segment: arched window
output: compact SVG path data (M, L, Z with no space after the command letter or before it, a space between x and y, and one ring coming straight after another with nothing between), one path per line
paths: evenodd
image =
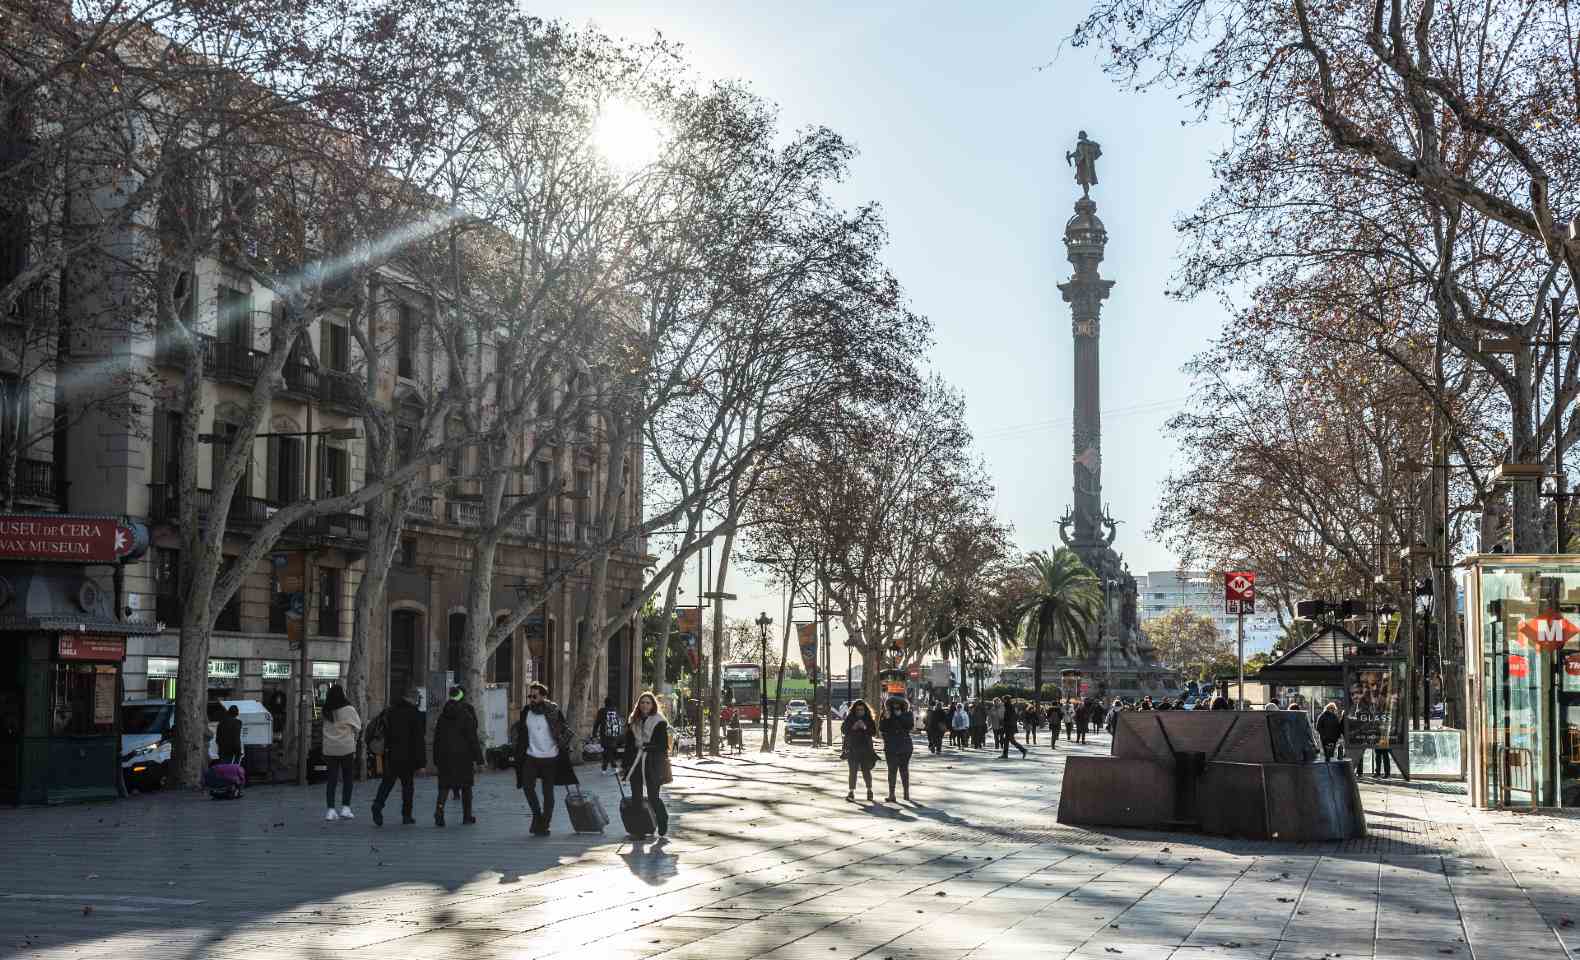
M458 679L461 669L461 654L466 638L468 619L466 613L452 613L449 617L449 631L447 657L447 669L456 674Z

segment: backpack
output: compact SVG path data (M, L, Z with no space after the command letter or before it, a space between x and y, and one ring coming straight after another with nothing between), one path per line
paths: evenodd
M388 725L388 708L382 711L369 723L364 731L364 740L370 750L376 753L383 752L384 742L386 738Z
M605 712L605 735L611 738L620 738L624 732L624 723L617 710L610 709Z

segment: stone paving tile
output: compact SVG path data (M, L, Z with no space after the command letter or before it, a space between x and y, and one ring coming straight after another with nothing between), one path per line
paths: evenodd
M1302 845L1131 831L1089 831L1057 825L1052 806L1068 747L1006 764L984 755L918 756L912 806L846 804L841 764L808 748L676 766L674 838L662 846L565 832L563 812L553 837L528 838L521 799L508 774L482 777L476 828L372 827L366 819L331 825L316 818L319 788L256 787L242 803L216 804L180 791L96 807L0 811L9 870L0 885L0 955L54 960L312 957L316 960L449 957L590 960L633 958L864 957L1233 960L1350 956L1383 960L1563 958L1580 944L1580 823L1567 817L1478 813L1441 785L1365 784L1362 792L1376 830L1364 841ZM590 770L581 778L613 810L613 782ZM1103 753L1106 740L1075 751Z

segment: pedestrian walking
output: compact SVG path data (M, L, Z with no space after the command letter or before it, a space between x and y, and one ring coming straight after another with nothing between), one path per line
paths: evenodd
M1113 736L1116 730L1120 715L1126 708L1123 700L1116 697L1102 719L1104 728L1109 735Z
M1002 749L1001 759L1008 759L1010 746L1014 746L1019 750L1023 759L1027 756L1028 750L1016 739L1017 725L1017 710L1011 698L1006 696L1002 699L1003 709L1003 715L1001 735Z
M1230 711L1234 710L1234 706L1225 695L1219 694L1214 697L1210 710L1215 711Z
M980 749L985 746L988 724L988 713L986 704L979 700L973 704L968 711L971 719L970 734L970 744L973 749Z
M994 749L1001 749L1003 745L1002 731L1004 722L1004 705L1008 698L994 698L989 705L988 724L994 740Z
M1074 701L1067 701L1063 711L1066 739L1073 742L1075 737L1075 715L1076 705Z
M624 722L614 704L613 698L607 697L594 722L593 735L598 741L602 750L600 771L604 772L613 769L618 771L621 745L624 737Z
M549 699L549 689L539 681L529 685L527 701L513 732L518 787L524 791L532 814L531 835L549 836L554 807L555 787L574 785L579 783L572 768L569 751L575 735L559 705ZM537 794L541 783L542 802Z
M355 819L350 806L358 735L362 727L362 722L340 684L333 684L327 692L322 711L322 754L326 767L326 820ZM341 801L338 811L334 803L337 780L341 785Z
M220 762L226 764L241 764L243 753L241 738L243 726L239 716L239 708L235 705L231 705L224 716L218 723L216 729L216 747Z
M1330 701L1325 707L1318 719L1316 725L1324 756L1324 761L1333 761L1337 745L1342 741L1344 732L1344 719L1336 703Z
M873 800L871 772L878 759L873 744L874 737L878 732L874 716L864 700L859 699L853 702L841 726L841 731L845 739L848 774L848 785L847 801L856 800L854 793L859 770L865 782L868 802Z
M451 686L449 698L440 713L434 732L434 759L438 774L438 791L434 814L435 827L444 827L446 801L451 793L458 794L463 802L463 825L472 825L477 822L473 812L473 793L476 766L482 763L484 758L475 710L465 700L464 687Z
M1092 718L1090 705L1085 701L1079 701L1075 709L1075 743L1084 745Z
M630 716L623 740L623 765L617 774L630 785L632 799L638 803L646 802L653 815L654 822L659 838L668 837L669 815L659 791L673 779L669 754L670 738L669 727L653 692L645 692L639 696Z
M886 714L878 724L883 739L888 776L888 794L885 802L896 802L895 789L897 777L902 784L904 799L910 801L909 784L909 767L914 748L912 733L914 719L910 704L903 697L895 696L888 701Z
M951 728L955 745L961 748L966 747L970 723L970 718L963 703L956 701L953 705L951 713Z
M400 782L402 823L408 825L416 823L413 815L414 793L414 776L426 768L426 725L423 712L416 707L421 698L421 691L415 686L407 690L402 698L385 711L382 718L383 758L382 778L372 805L372 820L377 827L383 825L383 808L396 782Z
M930 753L941 754L944 737L948 729L948 717L941 703L935 701L928 710L925 725Z
M1064 711L1061 703L1055 699L1046 709L1045 715L1050 735L1050 745L1056 748L1064 718Z
M1023 721L1027 736L1027 742L1033 745L1037 745L1037 735L1042 719L1042 713L1039 705L1033 703L1028 705L1023 717Z

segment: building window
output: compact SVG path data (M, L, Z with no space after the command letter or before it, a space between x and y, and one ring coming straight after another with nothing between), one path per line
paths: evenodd
M488 674L490 682L498 684L511 684L513 677L514 645L517 637L513 634L505 638L497 648L491 660L491 666ZM502 616L499 621L506 620Z
M400 303L397 308L398 316L397 359L398 376L409 378L415 378L415 362L417 331L416 312L410 304Z
M349 492L349 457L347 451L336 447L322 446L320 452L319 500L343 495Z
M181 566L181 556L178 550L155 547L153 560L156 601L156 619L169 627L179 627L182 622L183 601L180 588Z
M112 734L116 729L118 675L119 667L106 664L62 662L54 664L51 711L53 723L52 734L58 736L90 736Z
M418 566L418 540L414 537L406 537L401 539L400 544L399 565L412 570Z
M230 358L233 363L239 363L240 351L250 351L252 344L250 298L245 294L232 288L220 287L218 291L218 319L219 339L222 346L238 352Z
M275 504L282 505L293 503L302 498L305 467L303 456L303 446L301 438L273 436L268 438L269 485L269 499Z
M332 371L345 372L349 371L349 328L343 324L325 321L321 329L322 339L321 357L324 367Z
M321 637L340 637L341 572L338 568L319 567L319 611L318 632Z

